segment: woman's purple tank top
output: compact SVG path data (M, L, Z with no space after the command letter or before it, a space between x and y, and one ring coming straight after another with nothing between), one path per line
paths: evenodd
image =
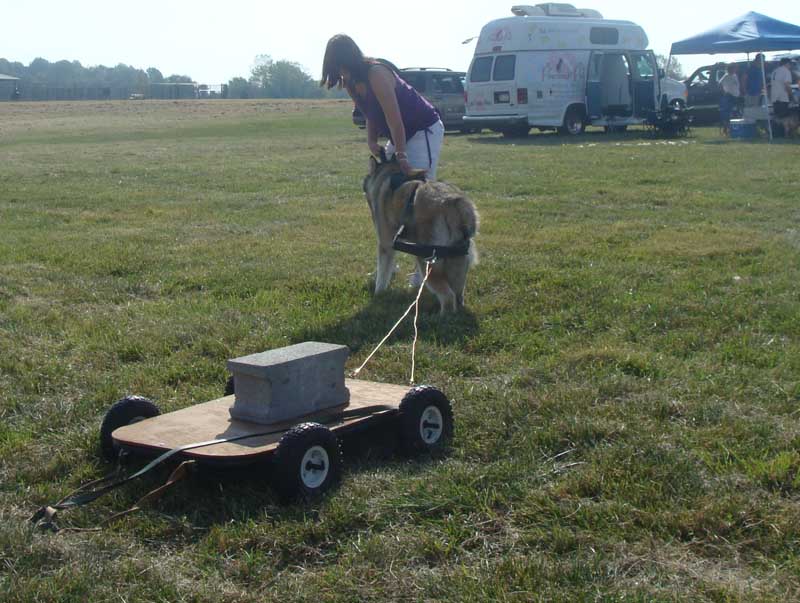
M392 71L395 79L395 91L407 140L420 131L427 129L439 120L440 116L434 107L412 87ZM368 84L366 99L360 99L356 96L355 103L369 121L377 126L377 136L392 137L384 114L379 102Z

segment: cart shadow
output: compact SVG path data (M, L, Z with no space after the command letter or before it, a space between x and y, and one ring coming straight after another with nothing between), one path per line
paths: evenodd
M371 429L349 434L340 440L345 466L343 482L323 498L307 502L286 503L281 501L270 485L272 474L269 462L260 462L245 466L226 467L205 464L196 467L191 476L156 504L157 516L168 523L172 523L183 532L182 538L201 540L208 530L235 522L267 521L275 525L288 521L312 519L318 515L328 496L336 496L339 489L346 489L351 479L380 470L394 472L406 476L422 473L434 462L441 458L447 452L410 459L400 454L396 427L390 422ZM174 464L168 464L145 481L145 488L156 488L174 468ZM141 494L141 484L123 496L132 504Z
M374 346L389 331L406 311L414 300L414 294L410 289L405 291L396 288L373 296L369 304L356 312L332 324L319 328L305 328L297 332L293 338L297 341L320 341L335 342L347 346L353 354ZM441 345L452 345L460 343L472 337L479 329L479 324L475 315L467 308L459 312L439 316L439 302L427 291L422 294L417 322L419 341L434 341ZM413 309L392 335L392 340L411 342L414 338L413 318L414 313Z

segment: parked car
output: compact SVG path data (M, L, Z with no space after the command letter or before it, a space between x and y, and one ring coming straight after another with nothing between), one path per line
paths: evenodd
M687 103L692 113L694 124L713 124L719 121L719 103L722 92L718 83L726 72L729 63L716 63L711 65L705 65L695 70L685 81L688 93ZM765 60L764 69L769 84L771 72L779 65L779 59L783 56L787 56L793 61L792 68L796 80L800 78L800 72L798 66L800 55L781 55ZM737 67L737 72L741 81L749 66L748 61L743 60L733 62Z
M439 113L446 130L453 130L468 131L463 121L465 111L464 98L464 88L465 72L455 71L446 68L416 67L399 70L400 76L435 106ZM365 127L365 118L359 109L355 107L352 114L353 123L360 127ZM468 130L473 132L475 127Z

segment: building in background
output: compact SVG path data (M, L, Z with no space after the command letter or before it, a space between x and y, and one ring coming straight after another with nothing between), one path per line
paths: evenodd
M15 100L19 97L19 90L18 86L19 78L4 74L0 74L0 101Z

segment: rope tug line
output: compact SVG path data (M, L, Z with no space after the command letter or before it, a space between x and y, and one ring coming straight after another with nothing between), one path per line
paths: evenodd
M422 292L430 274L433 265L436 261L435 253L431 258L426 259L426 271L414 301L365 360L353 373L354 377L358 375L375 354L394 332L413 309L415 309L414 320L413 324L414 328L414 338L412 344L410 385L414 385L415 369L415 357L416 345L418 338L418 328L417 323L419 312L419 302Z

